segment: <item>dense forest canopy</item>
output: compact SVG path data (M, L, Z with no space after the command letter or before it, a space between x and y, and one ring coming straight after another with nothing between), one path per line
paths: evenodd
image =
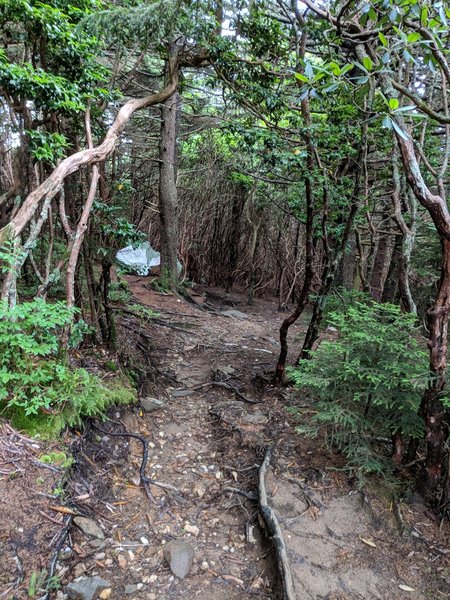
M448 511L448 457L447 339L450 304L450 215L448 207L450 140L450 76L449 3L425 0L338 2L267 0L104 1L94 0L0 0L0 259L2 295L0 334L0 400L10 412L22 411L31 416L53 409L62 396L67 403L75 390L96 385L90 376L70 369L66 353L83 340L116 348L112 274L117 249L147 241L161 252L159 289L186 294L187 283L238 289L247 295L249 305L259 296L275 297L280 314L280 355L272 381L285 382L289 328L306 309L310 323L291 377L317 395L324 424L341 425L350 405L354 419L338 441L339 448L349 448L348 432L363 437L375 430L393 438L393 462L414 463L418 451L425 451L425 464L418 477L418 490L437 508ZM339 342L316 345L325 323L340 331Z

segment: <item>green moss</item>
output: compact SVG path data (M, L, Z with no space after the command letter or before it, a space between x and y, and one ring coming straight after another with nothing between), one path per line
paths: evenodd
M88 385L78 394L71 399L58 414L46 414L42 413L27 415L22 411L15 410L6 412L6 416L10 418L12 426L25 432L30 436L46 440L57 438L61 432L66 426L75 427L82 427L83 419L90 416L103 416L109 407L117 405L129 405L135 403L137 398L136 390L132 388L125 377L118 377L106 383L98 378L90 375Z

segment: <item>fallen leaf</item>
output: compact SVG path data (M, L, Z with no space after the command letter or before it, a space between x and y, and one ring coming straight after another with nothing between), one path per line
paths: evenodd
M370 547L375 548L377 547L375 543L372 540L360 537L360 540L366 545Z
M69 508L62 506L49 506L49 510L50 509L54 511L69 515L77 515L78 513Z
M403 584L401 584L397 586L402 590L408 592L414 592L415 590L415 589Z

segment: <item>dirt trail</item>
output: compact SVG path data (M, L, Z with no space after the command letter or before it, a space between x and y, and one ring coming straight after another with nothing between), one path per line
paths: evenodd
M106 539L96 539L74 527L71 536L73 551L62 564L63 582L73 581L76 577L100 575L110 584L112 600L163 600L193 597L204 600L280 599L281 584L272 546L267 541L258 518L256 499L259 467L266 449L276 440L277 450L267 483L269 498L277 512L285 535L298 599L447 598L445 540L438 551L433 544L399 536L385 502L371 502L371 510L383 515L381 532L374 527L382 522L359 507L357 497L347 479L325 473L330 458L294 434L285 408L288 391L271 387L264 374L273 367L277 351L277 333L280 317L269 303L259 301L250 310L239 296L214 291L209 298L216 306L217 312L202 311L172 296L152 292L145 278L129 277L135 301L161 313L156 321L145 321L125 312L121 324L121 353L132 361L148 362L148 371L141 384L141 397L164 400L164 407L146 414L139 408L117 410L102 427L114 432L126 431L144 436L150 442L146 475L162 485L149 485L153 500L148 499L138 481L143 449L138 440L102 434L92 428L80 441L77 451L78 468L69 487L75 505L102 528ZM195 560L188 576L182 580L174 577L164 558L164 549L174 538L189 541L195 549ZM252 404L233 392L234 387L240 391ZM436 533L436 525L428 519L428 525Z
M142 448L138 440L100 435L94 429L81 447L78 459L83 470L75 478L77 495L84 493L82 478L86 479L92 494L84 508L107 533L106 542L96 550L81 532L73 532L77 555L71 566L71 576L98 573L112 584L112 600L126 597L167 599L193 596L200 599L277 598L278 576L273 564L272 550L259 528L255 501L246 497L255 495L260 460L274 432L266 429L276 413L281 420L282 395L275 394L270 402L246 403L224 385L239 388L251 401L264 400L262 374L273 365L276 351L276 318L268 325L264 306L256 306L245 314L233 313L229 316L200 310L171 296L158 294L148 289L146 279L130 278L134 297L141 304L159 312L158 323L143 324L131 316L122 322L122 331L129 333L121 339L122 351L133 356L136 339L147 342L147 360L158 367L156 382L144 381L140 397L161 399L166 403L162 409L147 414L139 408L121 410L112 416L115 423L102 425L116 432L125 430L143 435L149 440L150 450L146 474L163 485L149 485L154 498L153 504L138 485ZM164 546L174 537L189 541L195 547L195 564L185 580L175 579L163 558ZM96 496L102 499L93 505Z

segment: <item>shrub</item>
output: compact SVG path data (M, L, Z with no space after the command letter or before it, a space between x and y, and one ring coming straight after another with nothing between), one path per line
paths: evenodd
M325 429L327 444L345 453L349 467L361 474L375 472L381 474L391 467L389 462L380 450L380 439L388 438L397 433L414 438L421 438L423 434L423 424L417 413L420 404L423 388L428 377L428 354L421 348L414 316L402 313L399 307L389 304L379 304L366 297L362 302L360 296L356 301L344 303L343 309L328 313L327 322L337 330L338 339L322 341L309 360L302 360L298 367L290 370L290 374L297 387L311 394L317 401L314 407L315 411L309 423L298 427L299 432L315 437L321 430Z
M71 322L74 313L63 302L49 303L39 299L20 304L10 309L5 302L0 303L0 406L15 426L49 437L52 433L57 434L65 425L79 426L84 416L101 415L109 405L117 403L131 403L135 398L135 394L129 387L105 385L99 378L92 375L83 369L73 369L58 359L58 336L62 328Z

